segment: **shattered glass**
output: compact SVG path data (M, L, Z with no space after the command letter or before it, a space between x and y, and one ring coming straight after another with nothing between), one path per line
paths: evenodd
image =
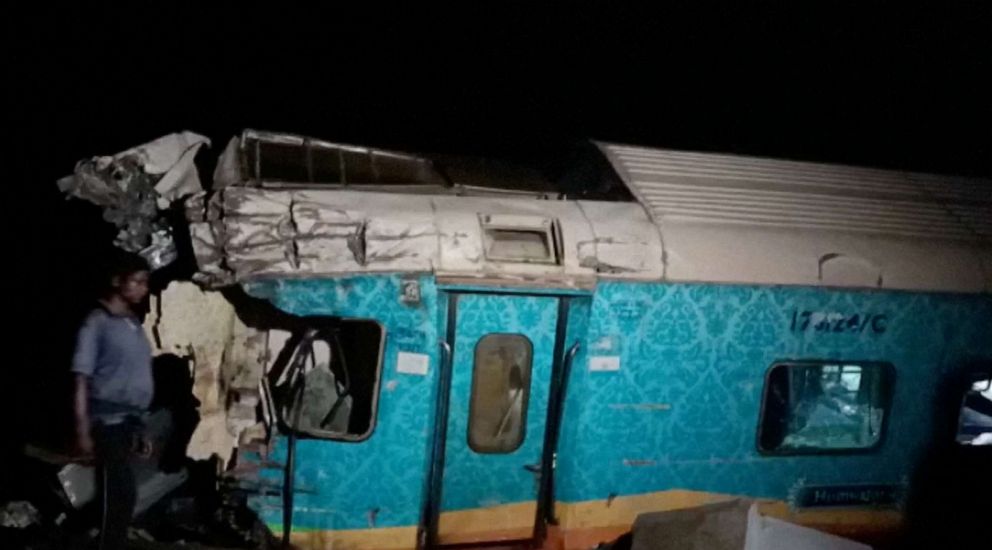
M965 394L960 411L958 431L956 439L959 444L981 446L992 445L992 379L983 379L973 383L971 389Z
M763 438L763 446L768 450L780 451L801 450L829 450L870 448L879 441L885 412L884 403L884 370L878 365L825 364L811 365L778 365L774 369L787 369L786 373L781 372L769 377L769 399L778 402L766 406L771 415L781 418L763 418L765 425L776 423L782 428L781 441L769 447L767 438Z
M301 409L298 430L307 433L324 431L339 434L347 434L352 406L352 396L342 393L346 390L337 381L327 364L321 364L316 366L305 375L306 380L302 399L300 405Z

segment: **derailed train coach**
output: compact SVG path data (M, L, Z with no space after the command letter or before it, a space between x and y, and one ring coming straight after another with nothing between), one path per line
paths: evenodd
M992 200L988 181L600 143L587 152L595 158L573 177L586 183L563 190L491 164L475 167L283 134L247 131L231 141L218 163L211 190L185 200L186 216L201 287L226 288L224 300L253 311L229 337L225 361L248 356L255 370L236 367L226 400L228 433L239 433L232 472L257 489L248 502L270 527L301 547L402 548L549 539L566 548L586 548L629 531L636 515L744 496L759 500L763 513L863 540L881 539L905 528L908 500L932 449L950 445L963 464L978 464L988 456L992 317Z

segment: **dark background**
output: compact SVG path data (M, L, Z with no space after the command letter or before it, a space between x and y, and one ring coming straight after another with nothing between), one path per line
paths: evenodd
M57 7L53 4L5 18L8 112L3 209L9 326L4 347L6 406L16 412L7 443L23 435L54 434L53 422L67 406L64 382L72 330L92 298L87 281L114 231L99 221L99 210L60 198L53 183L83 157L113 153L170 132L189 129L213 138L213 158L231 135L246 127L301 133L336 141L420 151L478 154L508 159L553 171L575 141L590 138L682 149L727 152L992 177L992 4L975 1L918 6L901 2L832 2L818 8L804 3L765 3L760 7L656 7L651 9L570 3L561 7L372 8L359 13L336 5L315 13L281 3L262 9L235 5L226 9L167 4L154 9Z

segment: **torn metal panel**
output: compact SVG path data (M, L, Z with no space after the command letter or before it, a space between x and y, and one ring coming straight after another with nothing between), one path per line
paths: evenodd
M367 221L365 232L365 251L367 264L402 264L412 271L425 271L431 268L433 261L433 251L437 244L438 231L434 221L425 217L420 220L399 221L387 218L373 218Z
M216 244L226 256L221 260L225 267L219 267L213 271L231 270L236 273L251 275L279 270L296 270L299 264L294 240L296 232L291 209L293 196L283 192L241 188L232 188L218 193L216 201L211 201L219 210L215 221L211 223L211 232ZM200 242L201 249L205 246L206 242Z
M316 236L324 232L328 232L332 234L341 234L340 228L344 228L348 232L352 232L356 227L364 225L365 219L363 212L338 203L330 202L323 203L316 201L312 194L300 193L295 195L292 206L292 216L297 230L303 235Z
M239 137L232 137L219 157L212 178L212 190L218 190L228 186L240 183L243 179L241 171L241 160L240 153L241 141Z
M211 144L208 138L188 131L162 137L146 144L109 156L96 157L79 163L73 175L60 179L58 185L62 191L104 206L116 204L121 193L127 192L132 185L139 187L135 192L147 190L147 182L154 182L151 188L157 197L164 200L160 207L167 207L169 202L203 190L193 162L195 155L202 146Z
M288 239L296 237L288 209L284 216L247 216L234 220L229 218L230 223L225 223L225 245L231 250L245 249L245 250L262 248L277 245L285 247Z
M605 277L617 275L652 278L664 270L663 260L664 249L657 230L643 209L635 209L626 203L608 203L580 201L579 205L585 215L589 220L594 236L593 240L577 243L577 253L581 264L595 269L597 273Z
M303 192L295 195L291 209L291 216L296 234L291 237L295 240L294 249L303 268L317 270L324 265L333 265L344 271L360 270L366 261L365 238L366 224L363 212L332 204L322 204Z
M597 213L593 220L577 202L539 201L524 199L406 195L334 190L279 190L231 187L218 191L218 197L205 203L199 196L188 203L190 220L216 219L212 222L196 221L190 225L197 259L201 269L200 281L213 282L241 281L254 277L285 276L328 276L364 272L434 272L440 275L509 281L556 281L568 285L600 275L656 280L662 276L659 235L637 203L585 203ZM538 235L551 257L541 261L487 254L486 247L491 238L484 220L499 221L494 230ZM214 216L209 213L212 204L219 205L220 212Z
M155 190L159 197L159 208L166 208L175 200L200 192L203 188L194 164L195 155L203 145L210 146L209 138L187 131L162 137L132 150L143 162L146 173L161 177L155 185Z
M236 318L233 307L221 293L202 290L192 282L171 282L158 296L152 296L151 311L144 321L156 354L171 353L189 360L192 368L194 397L199 400L201 420L194 433L187 449L187 455L195 459L206 459L216 455L227 461L236 443L236 436L228 432L227 424L228 392L231 386L232 367L226 365L237 356L230 352L237 332L235 328Z
M291 276L299 272L300 264L297 256L293 251L292 242L262 245L240 250L234 250L226 259L226 269L230 270L234 277L243 278L250 278L256 276L270 276L280 274Z
M299 191L294 194L293 215L299 235L298 245L302 265L320 272L387 271L428 271L432 269L437 251L438 232L430 197L378 194Z
M198 150L210 140L189 131L165 136L149 143L124 151L113 156L96 157L78 163L73 174L60 179L57 183L62 192L93 203L104 208L103 218L120 229L114 245L129 251L141 254L154 269L171 263L177 256L170 227L158 210L166 208L174 201L203 190L193 161Z
M198 272L193 276L196 282L210 288L215 288L229 285L235 282L233 274L225 265L224 253L220 244L222 237L218 238L216 231L218 224L201 222L188 224L193 252L198 264Z
M273 190L268 190L248 188L226 189L219 194L219 205L224 216L233 218L240 217L267 216L286 217L291 214L289 209L292 204L294 196L292 192Z

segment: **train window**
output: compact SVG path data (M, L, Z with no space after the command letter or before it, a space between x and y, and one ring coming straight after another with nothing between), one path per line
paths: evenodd
M529 398L532 362L532 344L528 338L519 334L489 334L480 339L475 349L469 417L468 442L471 449L478 453L504 454L512 452L519 448L525 438L526 416Z
M880 443L889 407L893 379L891 365L886 363L862 362L801 361L776 363L769 370L766 377L758 435L758 447L761 452L772 454L794 454L872 449Z
M959 417L957 443L968 445L992 445L992 378L985 378L974 382L964 396Z
M384 331L379 323L369 320L345 320L333 318L308 319L311 325L290 335L283 345L267 375L268 385L271 389L273 405L283 429L308 437L357 441L365 439L371 434L375 421L381 372Z
M480 222L482 226L485 258L491 261L533 263L561 264L559 231L557 221L550 218L509 215L480 215Z

